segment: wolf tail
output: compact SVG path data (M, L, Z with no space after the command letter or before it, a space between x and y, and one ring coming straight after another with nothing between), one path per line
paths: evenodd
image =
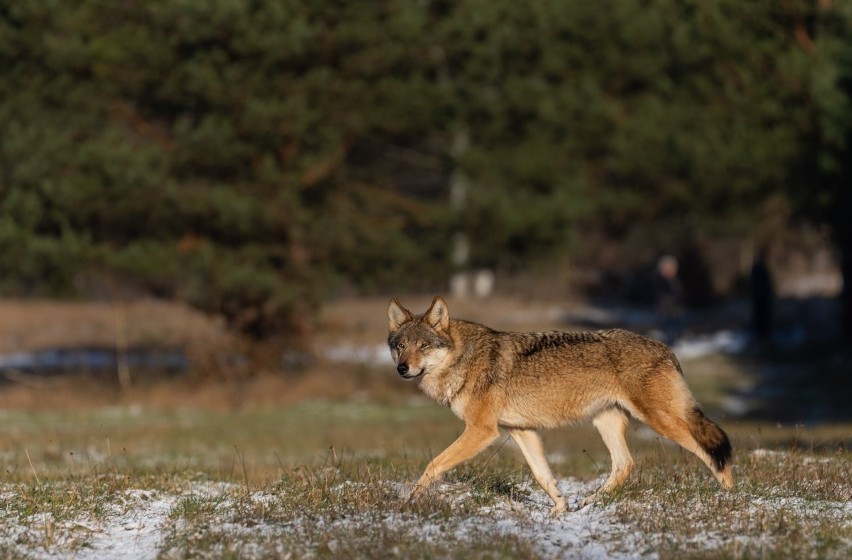
M718 471L723 471L730 461L732 454L732 449L730 441L726 433L716 424L707 418L699 408L695 406L688 415L689 431L695 440L710 457Z

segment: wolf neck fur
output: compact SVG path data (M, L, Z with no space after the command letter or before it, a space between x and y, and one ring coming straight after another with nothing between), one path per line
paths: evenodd
M468 336L458 336L460 331L472 329L488 329L482 325L460 320L451 320L448 333L453 341L453 350L447 358L443 367L438 371L425 375L422 379L419 386L423 392L444 406L450 406L455 398L464 390L467 378L466 369L470 360L475 354L476 342Z

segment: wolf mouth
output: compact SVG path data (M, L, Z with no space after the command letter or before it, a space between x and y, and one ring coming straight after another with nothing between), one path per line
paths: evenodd
M421 368L416 374L407 373L400 376L406 380L410 380L415 379L422 376L425 372L425 368Z

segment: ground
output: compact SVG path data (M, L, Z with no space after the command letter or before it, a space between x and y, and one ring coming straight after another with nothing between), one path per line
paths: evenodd
M627 486L600 503L577 510L579 500L602 482L608 468L606 450L586 426L548 434L549 455L571 506L569 513L551 518L548 498L532 479L518 451L504 438L469 465L459 468L422 500L409 504L400 497L431 455L458 434L458 422L442 409L421 403L382 404L311 401L289 407L226 412L117 407L71 412L7 412L3 414L2 461L5 474L0 493L0 556L7 558L387 557L696 558L847 558L852 552L852 470L849 453L830 444L842 434L830 428L812 429L743 423L727 424L736 448L734 471L738 486L731 492L722 491L700 462L635 424L630 437L638 465Z
M592 427L584 425L545 433L545 444L571 511L554 519L547 497L534 481L520 454L505 435L478 458L452 472L424 498L409 504L401 497L429 460L460 433L462 425L450 412L420 397L414 385L399 381L378 350L384 337L384 301L362 300L327 308L317 342L322 359L302 374L260 375L237 382L211 383L169 379L121 389L97 379L65 378L0 387L0 558L425 558L444 557L467 558L852 558L852 425L837 420L806 424L738 414L730 399L755 382L738 360L724 354L694 354L682 360L686 378L711 416L729 432L734 445L735 490L723 492L701 462L637 423L630 424L629 441L638 465L625 486L597 504L578 509L579 500L603 481L609 468L607 451ZM510 302L502 306L456 305L466 316L505 328L548 328L557 325L565 309L533 302ZM425 309L429 299L418 298L410 306Z

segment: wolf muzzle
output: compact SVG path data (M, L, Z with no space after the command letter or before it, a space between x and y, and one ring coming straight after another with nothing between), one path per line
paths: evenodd
M407 363L401 363L397 366L397 370L400 376L405 379L412 379L418 377L423 374L422 368L419 373L414 374L410 373L410 368Z

